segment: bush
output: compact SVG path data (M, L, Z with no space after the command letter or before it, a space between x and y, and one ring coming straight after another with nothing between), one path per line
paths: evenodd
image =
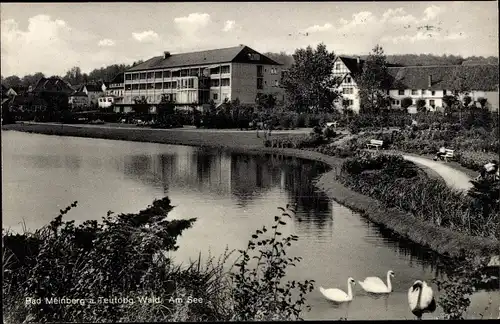
M281 217L276 216L271 237L265 238L266 227L253 234L246 250L240 250L239 262L233 265L234 272L226 272L224 266L231 253L226 252L216 261L210 256L202 265L201 258L185 267L174 265L164 252L177 250L176 238L194 223L195 219L166 221L167 214L173 209L168 198L163 198L137 214L107 215L101 224L94 220L75 227L74 221L63 222L62 218L76 203L64 210L47 226L33 233L15 234L3 233L3 301L4 321L17 323L26 322L67 322L138 321L142 322L175 321L221 321L277 319L282 320L299 320L305 304L305 295L313 289L313 280L302 282L283 282L287 269L300 261L300 257L286 258L287 249L299 238L293 234L285 238L279 231L282 225L286 224ZM204 303L174 303L169 298L186 298L192 296L203 299ZM81 301L68 307L65 303L48 303L45 298L55 298ZM259 246L258 264L252 265L250 255ZM98 303L103 297L121 299L128 302ZM26 296L43 301L39 304L25 304ZM141 303L138 298L155 298L158 302Z
M337 135L333 127L326 127L323 132L323 136L328 139L334 138Z
M381 201L385 206L399 208L426 222L463 232L469 235L474 235L498 239L500 235L500 229L497 225L500 220L500 211L498 197L488 198L496 204L486 204L473 194L465 196L460 192L452 190L446 186L443 182L420 175L412 164L399 157L391 156L382 156L365 152L343 162L340 181L352 189Z

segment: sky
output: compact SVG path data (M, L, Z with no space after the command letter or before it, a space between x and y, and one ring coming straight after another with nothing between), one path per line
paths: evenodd
M243 43L259 52L277 52L284 51L291 54L296 49L323 42L329 50L337 54L352 55L366 55L377 43L382 46L386 54L449 54L467 56L498 56L498 3L494 1L464 1L444 2L430 1L378 2L203 2L97 3L82 2L68 3L1 3L1 73L4 77L15 74L19 76L41 72L47 75L62 75L73 66L79 66L83 72L113 64L129 64L140 59L145 60L169 50L173 54L177 53L235 46Z

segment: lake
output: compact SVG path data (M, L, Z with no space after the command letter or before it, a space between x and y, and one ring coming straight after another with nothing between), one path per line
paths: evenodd
M308 302L312 307L311 312L305 314L306 319L338 319L342 317L358 320L413 319L407 304L407 290L417 278L429 281L440 272L436 255L414 244L399 240L350 210L331 200L314 186L314 182L327 168L319 163L274 155L255 155L235 154L224 151L183 146L69 137L50 136L2 130L2 193L3 227L18 231L24 226L32 230L47 224L62 209L78 200L78 206L66 215L65 219L80 222L91 219L99 219L110 210L116 213L136 212L148 206L155 199L168 196L175 207L169 215L172 219L197 217L194 227L187 230L178 240L179 250L170 254L178 262L187 263L201 252L203 257L221 255L227 246L231 249L245 248L252 233L264 225L270 227L279 211L276 207L292 203L297 203L297 214L285 225L284 234L294 233L300 238L291 249L290 254L302 256L303 261L287 275L293 280L315 279L317 287L346 289L348 276L360 281L367 276L378 276L385 280L387 271L392 269L396 275L393 279L393 292L389 296L376 299L364 293L358 285L354 286L355 296L352 303L338 307L325 300L317 289L308 295ZM487 305L491 295L493 302L485 317L498 316L499 292L481 292L474 295L468 318L477 318ZM440 313L439 307L437 312L423 317L430 318Z

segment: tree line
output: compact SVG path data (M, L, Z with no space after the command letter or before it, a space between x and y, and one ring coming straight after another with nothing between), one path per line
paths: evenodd
M101 68L92 70L90 73L82 73L81 68L76 66L67 71L64 76L52 75L52 77L57 77L61 78L72 85L76 85L100 81L110 82L117 74L122 73L128 69L143 62L144 61L140 60L129 65L123 64L114 64ZM8 88L15 87L22 87L27 88L30 86L34 85L42 78L47 76L41 72L36 72L36 73L27 75L20 77L16 75L9 76L7 77L1 76L1 84Z

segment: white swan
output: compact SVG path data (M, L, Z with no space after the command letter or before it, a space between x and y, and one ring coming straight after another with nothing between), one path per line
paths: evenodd
M436 309L436 303L433 294L432 288L427 285L426 282L420 280L416 280L408 292L408 301L410 308L411 312L420 320L424 313L433 313Z
M380 278L376 277L367 277L363 282L359 282L360 286L367 292L374 293L388 293L392 292L391 276L392 277L394 277L394 273L391 269L387 273L387 286Z
M336 288L324 289L323 287L319 287L320 292L322 293L325 298L338 303L347 302L352 301L353 297L353 294L351 285L355 285L355 281L352 277L347 280L348 287L348 291L346 294L345 292L341 290Z

